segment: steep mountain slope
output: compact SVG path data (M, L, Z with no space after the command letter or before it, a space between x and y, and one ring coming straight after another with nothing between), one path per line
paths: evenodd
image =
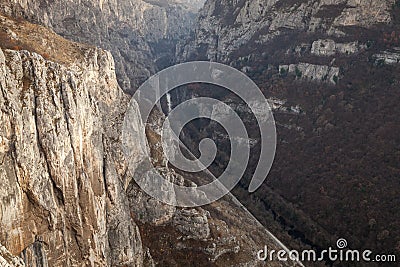
M101 49L68 41L47 28L0 15L0 163L0 265L5 266L224 266L264 266L263 262L257 261L256 253L266 245L273 249L283 249L282 245L229 196L209 206L193 209L181 209L165 205L152 199L139 189L134 180L135 170L128 169L128 161L122 152L121 129L129 98L118 85L115 73L114 61L110 53ZM136 105L132 102L127 123L132 124L134 142L126 144L138 161L145 160L147 147L157 147L158 138L146 140L145 129ZM187 183L186 178L161 164L156 167L165 178L175 182ZM269 262L267 266L298 266L293 262ZM155 119L153 128L148 129L148 135L157 137L157 123Z
M129 208L118 173L122 159L117 158L118 145L112 140L118 140L118 118L124 114L118 107L127 103L128 99L119 88L115 77L114 64L111 54L100 49L70 42L43 28L1 17L2 30L6 29L10 35L2 35L3 44L17 38L21 49L29 46L38 51L53 47L53 51L44 51L43 56L26 51L7 50L1 51L1 168L1 243L14 255L21 255L29 267L34 263L40 266L138 264L143 262L143 252L138 228L130 217Z
M122 88L126 91L132 91L158 69L170 64L173 59L176 41L190 34L198 7L202 4L203 0L189 1L156 0L148 1L139 0L117 1L94 1L90 0L78 1L17 1L1 0L0 11L13 17L19 17L50 28L67 39L98 46L111 51L116 61L117 78Z
M273 104L278 128L278 150L275 162L266 185L249 198L244 189L249 185L245 182L236 189L235 195L250 208L265 225L284 240L280 233L286 232L298 242L286 241L294 247L311 247L321 250L333 245L338 238L346 238L352 248L371 248L377 253L400 253L399 224L399 161L400 141L397 134L400 123L396 106L399 101L400 67L400 1L343 0L277 1L217 1L209 0L201 12L194 38L186 42L178 54L183 56L182 60L204 59L226 63L247 73L260 87ZM197 141L206 134L217 139L221 146L226 147L227 142L212 124L207 127L203 124L201 133L194 136L193 148L195 152ZM187 94L183 98L214 94L215 89L202 88ZM233 97L219 92L219 98L230 102ZM249 178L257 161L256 156L247 172ZM219 166L224 166L227 155L220 155ZM258 127L250 122L249 129ZM250 121L252 116L241 114Z
M245 56L250 52L257 53L256 48L263 48L274 42L282 41L282 36L303 32L304 37L315 35L331 36L333 38L338 38L346 36L345 29L358 27L367 28L380 23L388 23L392 21L391 11L396 0L374 1L367 0L357 1L339 0L335 1L327 0L292 1L286 0L230 1L207 1L204 8L201 12L194 40L186 48L185 58L189 58L197 53L201 56L205 56L209 59L225 62L229 62L236 59L240 56ZM257 49L262 53L269 53L268 49Z

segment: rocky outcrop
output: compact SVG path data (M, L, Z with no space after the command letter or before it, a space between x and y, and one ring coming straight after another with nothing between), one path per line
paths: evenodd
M338 53L346 55L349 55L354 54L367 47L366 45L360 45L358 41L347 43L337 43L333 40L331 39L327 39L325 40L318 40L313 42L312 45L311 50L311 54L313 54L319 56L332 56Z
M159 0L97 1L88 0L80 1L16 1L2 0L0 11L14 17L21 17L50 28L67 39L95 45L111 51L116 61L117 78L122 88L126 91L132 91L159 68L172 63L176 43L181 38L185 38L194 27L195 14L203 2L202 0L192 1L163 1Z
M340 1L346 5L341 14L334 20L334 26L357 26L368 27L374 24L381 23L388 23L392 20L390 12L392 5L396 2L393 0L379 1L379 2L371 0L351 0L347 1ZM328 3L334 1L328 0Z
M281 75L285 75L288 73L293 74L300 79L304 79L312 81L325 82L329 82L333 84L337 83L339 79L339 73L340 69L336 67L332 67L321 65L317 65L306 63L298 63L300 64L280 65L279 68Z
M5 247L0 244L0 266L5 267L24 267L25 265L24 261L22 259L11 254Z
M188 210L182 209L177 212L174 217L173 223L182 234L187 238L195 239L200 240L206 240L210 235L210 230L207 216L210 216L209 213L202 209L197 209L199 210L194 209Z
M376 54L373 56L375 60L376 64L380 65L381 64L387 64L389 65L396 64L400 63L400 48L398 48L391 51L383 51L382 53Z

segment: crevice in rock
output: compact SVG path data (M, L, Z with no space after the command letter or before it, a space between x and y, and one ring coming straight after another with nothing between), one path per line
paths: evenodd
M43 148L42 137L39 128L40 127L38 115L38 103L37 103L39 96L38 92L40 89L37 83L36 78L37 77L33 66L33 62L34 61L30 60L30 66L32 66L33 90L33 112L35 124L35 127L37 142L40 154L43 156L45 162L48 175L53 186L54 192L57 198L62 205L65 205L64 195L63 194L62 189L58 187L52 173L49 159L46 151L44 147Z

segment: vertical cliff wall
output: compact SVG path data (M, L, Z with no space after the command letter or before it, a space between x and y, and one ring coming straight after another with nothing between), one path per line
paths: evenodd
M100 49L71 43L65 41L58 46L68 49L74 50L77 57L62 65L46 59L40 55L26 51L0 50L0 161L0 198L2 204L0 210L0 243L14 255L21 255L28 265L40 259L42 264L34 266L72 266L109 265L116 266L124 264L140 265L143 261L141 240L138 228L131 218L121 179L124 168L118 145L119 133L119 122L123 116L123 106L128 99L118 85L116 80L114 62L110 53Z

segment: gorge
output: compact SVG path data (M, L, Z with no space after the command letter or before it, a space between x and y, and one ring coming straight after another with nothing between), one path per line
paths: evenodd
M375 1L371 0L210 0L204 1L142 0L22 1L0 0L0 111L0 266L265 266L256 257L257 251L267 245L278 250L283 247L270 233L290 248L299 250L312 248L318 251L334 245L339 238L345 238L353 249L371 249L378 253L400 253L399 167L400 143L398 132L400 123L397 108L399 102L400 44L400 2L396 0ZM277 125L278 143L276 158L266 183L252 195L246 191L257 161L259 148L257 126L243 103L223 90L200 83L179 88L164 100L166 114L183 101L201 96L214 97L227 103L243 118L254 142L253 153L244 178L230 196L205 207L185 209L168 206L149 197L136 185L121 147L121 128L130 97L145 80L158 71L174 64L194 60L214 61L229 65L244 72L257 83L272 107ZM137 109L132 115L132 128L137 129L131 149L140 161L150 149L153 164L167 180L184 184L197 179L169 167L160 148L160 125L165 116L160 110L154 112L151 121L143 122ZM200 140L210 136L222 148L230 146L226 133L211 121L197 121L188 126L182 134L186 145L196 154ZM215 173L221 172L229 159L228 149L222 149L210 170ZM302 263L306 266L344 266L327 260L321 263ZM269 262L267 266L297 266L296 262ZM235 198L245 205L257 220L235 202Z

